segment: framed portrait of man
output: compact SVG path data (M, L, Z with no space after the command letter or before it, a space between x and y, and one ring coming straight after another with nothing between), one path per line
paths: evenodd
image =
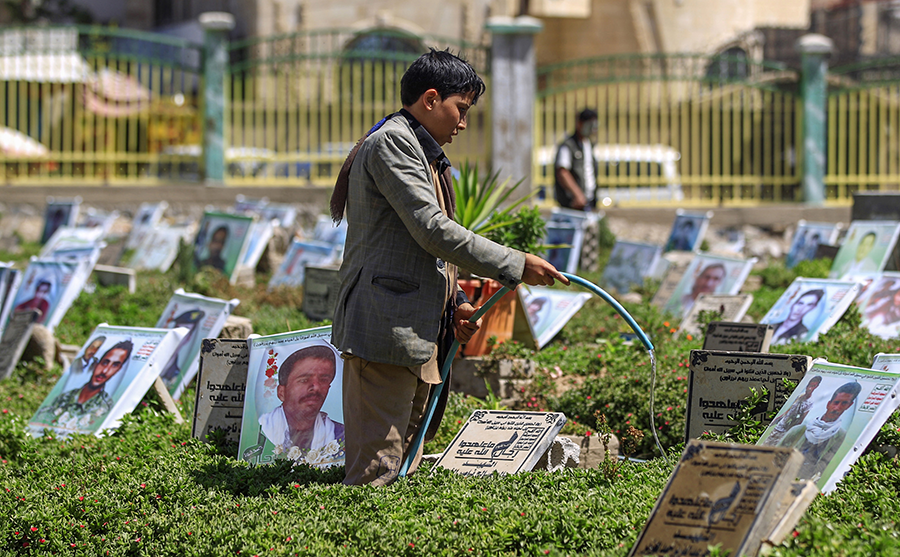
M861 325L865 327L873 334L886 339L900 337L900 272L886 272L875 277L867 284L855 300L861 316Z
M609 258L602 275L601 283L604 288L612 288L621 294L628 293L633 287L643 285L644 279L650 276L658 261L661 254L660 246L645 243L620 240L616 240Z
M338 248L332 244L316 241L303 241L294 237L280 266L272 276L268 284L269 290L278 286L297 287L303 286L306 266L322 266L331 264L336 262L338 258L337 254Z
M833 245L836 241L841 228L841 223L809 223L804 220L800 220L792 240L786 259L786 267L792 268L801 261L815 259L819 244Z
M712 216L712 212L698 213L688 213L678 209L670 234L664 248L663 252L676 251L698 251L700 247Z
M846 235L834 259L829 278L836 279L846 279L870 273L875 273L885 270L894 251L900 231L900 222L892 221L852 221Z
M179 288L172 296L155 326L164 330L183 326L188 331L167 361L163 365L160 376L173 398L179 398L187 385L195 376L199 368L200 347L204 338L217 338L228 317L239 303L238 299L225 300L185 292Z
M899 404L900 374L829 363L825 360L817 359L764 432L756 444L796 448L805 458L798 474L798 479L814 481L823 494L833 490Z
M167 359L186 332L183 328L171 330L133 327L114 327L102 323L92 333L75 358L29 421L28 428L33 436L42 436L46 429L64 437L74 433L100 435L104 429L116 427L125 414L132 411L159 375L161 361Z
M702 253L698 253L691 261L668 300L663 307L663 311L681 317L687 315L701 294L738 294L756 259L754 258L748 260Z
M173 264L177 256L181 241L188 241L192 234L192 228L188 226L161 226L147 233L132 255L127 266L132 269L139 270L157 270L165 273Z
M529 328L537 349L540 349L549 343L552 339L591 297L589 293L521 285L517 290L523 308L526 316Z
M280 458L319 467L326 467L343 464L345 447L342 400L342 359L330 342L331 326L323 327L250 339L249 368L241 428L239 457L253 464L268 464Z
M197 234L194 241L194 250L192 260L194 270L198 271L205 267L211 267L223 273L231 282L235 281L244 254L249 244L250 233L256 217L222 213L206 212L201 220Z
M14 298L11 313L23 310L36 309L42 313L37 322L52 331L60 322L68 309L79 294L92 269L93 262L82 259L68 259L60 260L52 259L32 258L24 273Z
M66 200L56 200L52 198L48 198L45 213L44 226L42 231L41 240L42 244L46 243L59 227L70 226L74 227L77 221L81 200L80 196L75 198Z
M168 204L164 201L153 203L142 203L134 217L132 224L132 228L127 239L125 247L128 249L136 249L150 232L159 226Z
M801 277L796 279L759 322L772 325L774 329L771 346L795 342L813 342L837 322L855 298L861 286L857 281L845 281L825 279L810 279Z

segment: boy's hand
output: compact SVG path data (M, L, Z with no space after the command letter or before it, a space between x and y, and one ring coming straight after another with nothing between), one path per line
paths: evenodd
M525 284L532 286L553 285L557 279L565 285L570 285L569 280L551 264L538 256L531 254L526 254L525 265L522 280Z
M474 324L468 320L476 313L477 309L469 303L464 303L459 306L454 313L453 318L454 335L460 344L466 344L478 330L481 326L483 321L480 317Z

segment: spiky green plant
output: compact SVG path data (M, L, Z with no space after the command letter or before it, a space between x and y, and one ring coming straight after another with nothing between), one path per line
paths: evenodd
M511 178L499 183L499 172L489 173L481 180L477 164L471 165L465 161L460 170L459 177L453 180L456 199L456 222L479 235L493 230L511 225L517 220L511 212L532 196L534 192L530 193L504 209L500 210L501 206L522 182L524 178L515 183L512 187L506 188ZM500 216L491 219L495 213Z

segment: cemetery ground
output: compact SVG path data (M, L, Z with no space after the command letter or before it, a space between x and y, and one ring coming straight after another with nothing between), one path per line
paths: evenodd
M63 371L57 364L48 370L38 362L20 364L11 378L0 382L0 550L0 554L135 555L626 555L647 519L683 446L689 351L702 345L702 338L676 337L677 321L645 303L625 305L656 345L658 364L655 398L655 425L669 460L660 458L651 435L649 413L651 368L646 351L619 339L628 326L602 301L593 297L547 348L535 353L513 342L495 348L492 359L524 356L535 360L539 372L524 394L524 409L563 411L570 421L563 433L601 435L604 420L641 461L606 460L600 467L470 479L424 464L415 475L384 488L344 487L342 469L316 470L283 462L254 468L236 459L237 447L214 437L209 444L191 438L190 421L178 425L151 393L119 428L102 437L30 438L24 426ZM894 415L883 428L868 451L831 495L818 497L783 545L773 549L772 555L900 555L896 517L900 515L900 467L894 455L900 443L900 420ZM55 333L62 343L81 345L98 323L152 327L174 288L241 301L235 313L252 319L254 332L265 335L316 326L300 313L300 293L288 289L266 292L264 275L255 288L236 287L207 271L188 278L177 266L170 273L140 275L135 295L118 286L83 292ZM852 309L816 344L790 344L780 351L828 358L831 362L867 367L877 352L900 353L900 340L884 341L859 328L858 314ZM748 315L758 320L796 276L825 277L830 261L813 261L789 271L779 262L754 272L762 282ZM480 400L453 394L439 437L426 446L426 452L440 452L473 409L497 405L497 399ZM724 440L753 443L763 430L747 417ZM190 386L179 402L183 416L192 416L194 389ZM38 248L27 244L22 254L0 254L0 260L22 259ZM585 274L587 279L597 283L600 274ZM641 292L647 300L653 287Z

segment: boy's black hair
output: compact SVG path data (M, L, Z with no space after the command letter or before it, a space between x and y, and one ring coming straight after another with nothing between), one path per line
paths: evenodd
M485 91L485 84L468 62L453 54L449 50L439 51L432 48L412 63L401 78L401 101L404 106L412 106L428 89L435 88L442 100L451 95L462 93L474 93L472 104L476 103L478 99Z

